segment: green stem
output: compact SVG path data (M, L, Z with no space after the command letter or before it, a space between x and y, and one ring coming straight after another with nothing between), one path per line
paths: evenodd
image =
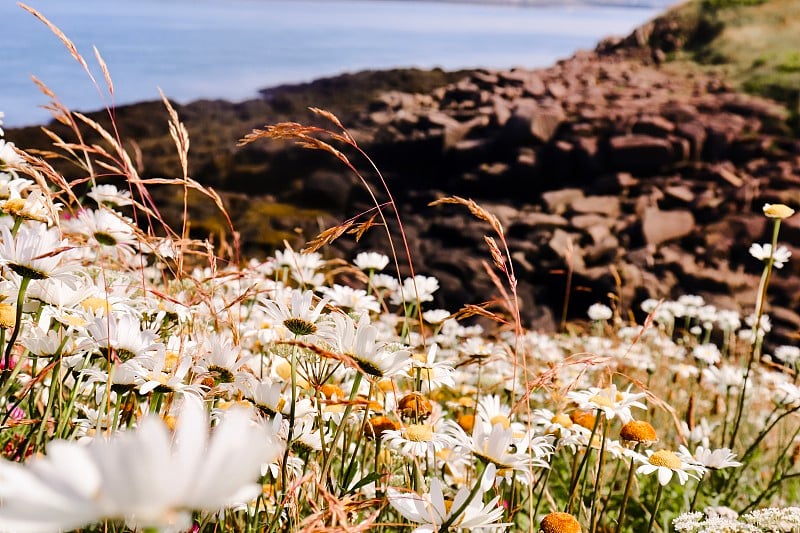
M698 481L690 506L690 512L693 512L695 510L697 501L700 494L703 482L706 476L704 474Z
M31 278L23 275L21 281L16 303L14 328L6 346L4 357L4 366L2 374L2 381L5 382L11 372L11 354L17 338L22 327L21 323L22 311L24 301L25 293L30 282Z
M281 465L281 491L285 497L287 489L287 483L288 459L294 434L294 428L296 409L296 390L297 368L296 353L297 347L293 346L290 359L290 397L291 401L290 408L286 446Z
M462 503L460 507L450 512L449 516L438 529L439 533L444 533L448 532L449 528L453 523L463 512L472 501L481 489L483 475L483 471L479 471L476 477L475 484L472 489L466 500Z
M590 455L592 442L595 435L603 412L599 410L595 420L594 425L587 444L587 448L578 468L574 475L570 486L569 497L565 512L572 514L575 496L576 496L582 472L588 461Z
M341 423L338 426L331 442L330 448L331 452L334 450L346 424L347 419L352 409L354 400L363 377L360 372L356 374L350 394L348 403L343 414ZM329 453L327 459L323 464L320 479L327 479L331 466L333 453ZM333 489L332 485L328 488Z
M539 490L535 506L531 515L531 520L534 521L538 512L543 496L545 490L553 467L553 462L555 455L555 450L551 457L550 463L547 468Z
M596 529L598 517L597 513L598 501L598 495L602 487L602 478L604 462L608 423L604 421L603 426L601 445L598 462L597 473L595 484L595 488L592 497L590 521L590 533L594 533Z
M56 378L60 368L60 362L52 369L51 384L49 392L48 402L42 417L42 420L34 442L34 452L39 451L43 441L48 423L48 421L51 415L55 401L57 395L61 394L61 388L57 386L58 382Z
M658 487L657 492L650 519L648 526L647 533L651 533L653 529L655 522L660 503L661 498L663 490L663 485L658 481Z
M629 470L625 487L616 526L615 533L619 533L621 532L629 499L635 471L634 466L635 460L633 456L630 459ZM633 451L636 452L640 444L638 442Z
M781 219L775 219L773 229L770 254L764 269L760 282L757 297L755 316L755 322L753 326L753 341L750 346L748 357L747 368L738 399L735 420L728 447L734 449L742 415L744 410L744 404L746 393L748 383L754 361L759 358L761 344L759 332L766 299L766 295L771 274L777 243Z

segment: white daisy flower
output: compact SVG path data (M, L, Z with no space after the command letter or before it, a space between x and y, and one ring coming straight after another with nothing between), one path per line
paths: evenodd
M101 185L96 185L87 193L87 197L91 198L96 201L99 205L104 205L123 206L132 204L131 196L130 192L125 190L121 191L117 189L114 185L106 184Z
M699 445L692 454L685 446L681 445L677 455L683 460L689 463L693 463L702 467L713 470L718 470L726 468L740 467L742 463L735 460L736 456L729 448L710 449Z
M429 454L434 454L444 449L452 448L455 444L454 440L449 434L435 430L434 424L421 423L404 425L396 430L384 430L383 435L383 440L386 445L407 457L425 457Z
M335 333L335 344L340 352L352 358L362 372L371 379L380 379L387 378L406 371L411 366L411 353L398 345L387 345L383 343L377 343L378 329L370 324L368 315L362 315L357 326L347 315L335 314L333 318Z
M69 284L74 284L74 273L77 266L65 261L66 256L64 252L69 249L69 243L59 237L57 230L48 228L41 223L34 226L21 225L15 237L7 226L0 228L2 239L0 243L0 262L20 276L35 280L54 278Z
M403 492L391 487L386 491L391 506L406 519L420 525L411 533L433 533L439 531L440 526L449 521L454 530L468 530L489 528L493 531L505 531L506 524L496 523L503 516L503 507L498 507L499 495L484 505L482 496L492 487L496 468L490 464L486 468L481 479L476 481L480 486L472 499L468 501L471 491L470 487L462 486L456 494L449 508L446 506L441 482L438 478L431 479L430 492L421 495L411 492ZM452 513L460 513L453 518Z
M684 485L690 476L698 480L698 476L689 471L703 473L706 470L701 467L694 466L686 462L673 452L668 450L661 450L657 451L647 450L647 462L637 468L636 473L641 474L648 475L656 473L659 484L663 486L668 484L675 475L681 485Z
M389 264L389 257L383 254L375 252L361 252L356 257L353 262L356 267L366 272L373 271L381 271Z
M607 419L619 418L623 424L633 419L630 409L634 407L646 410L646 406L637 400L647 397L645 393L631 393L627 391L618 391L615 384L610 385L612 386L602 389L595 386L583 391L572 391L568 393L567 397L577 403L580 409L589 410L602 410L605 414Z
M327 299L320 300L313 308L312 303L314 296L311 290L302 291L293 289L290 296L291 302L290 307L281 299L275 300L264 298L258 300L268 317L277 324L281 324L294 335L301 337L318 333L319 326L324 308L327 303Z
M381 309L379 303L375 296L368 294L364 289L355 289L351 287L335 284L331 287L321 287L320 290L331 302L341 308L351 311L356 314L368 311L378 313Z
M763 244L753 243L749 249L750 255L759 260L765 262L769 260L772 253L773 265L775 268L780 269L787 263L791 256L791 252L787 247L782 245L777 247L773 255L772 252L772 245L768 243Z
M417 275L412 278L406 278L401 287L391 295L391 302L395 305L415 303L419 304L433 300L433 295L439 288L439 281L434 277L421 275Z
M605 305L600 303L595 303L590 306L587 311L587 314L590 320L597 321L605 321L610 319L613 317L613 313L612 309Z

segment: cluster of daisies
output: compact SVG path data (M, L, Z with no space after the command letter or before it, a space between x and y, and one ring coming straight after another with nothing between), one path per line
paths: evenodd
M145 234L131 218L139 207L130 191L95 183L79 198L66 188L47 184L33 161L4 142L0 147L0 427L0 532L94 531L298 531L334 528L434 531L639 531L668 526L679 512L724 505L744 510L753 502L787 506L797 455L795 412L800 408L800 391L792 375L800 350L786 346L745 365L754 343L768 331L768 316L760 310L749 320L705 304L698 296L643 304L653 320L646 326L623 324L614 310L595 304L583 333L552 335L457 319L452 310L433 305L438 280L422 275L404 279L387 273L389 257L375 252L360 252L348 266L287 248L262 261L226 266L214 258L190 269L186 242ZM674 523L679 531L713 531L706 525L718 517L692 511ZM747 527L758 528L766 512L747 508ZM778 267L771 247L764 260Z

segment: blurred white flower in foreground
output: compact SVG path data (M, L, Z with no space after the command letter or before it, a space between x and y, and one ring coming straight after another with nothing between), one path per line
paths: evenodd
M209 420L203 405L195 401L187 401L182 409L175 431L171 433L164 422L155 417L146 417L136 430L121 432L108 439L97 438L88 446L66 441L52 441L47 447L47 455L22 464L0 461L0 530L20 533L70 530L106 519L123 519L131 528L148 528L164 531L182 531L191 526L191 511L215 511L226 506L247 501L260 493L261 487L257 484L262 464L274 461L282 450L282 445L271 431L252 422L246 410L231 410L209 435Z

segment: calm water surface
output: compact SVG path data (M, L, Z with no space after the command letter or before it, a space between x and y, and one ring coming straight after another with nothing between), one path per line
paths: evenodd
M545 6L525 7L410 1L200 0L27 0L28 4L44 14L73 40L102 84L103 77L93 56L92 46L97 46L108 65L115 85L114 103L121 104L158 98L158 87L175 100L185 102L199 98L247 99L256 95L259 88L314 79L347 71L397 67L446 68L544 66L581 48L591 48L602 36L625 33L660 12L660 7ZM6 112L6 126L40 123L49 119L49 113L38 107L48 102L31 81L31 74L43 80L72 110L94 110L111 101L106 89L98 92L58 39L43 24L9 0L0 0L0 43L4 66L0 82L0 109Z

